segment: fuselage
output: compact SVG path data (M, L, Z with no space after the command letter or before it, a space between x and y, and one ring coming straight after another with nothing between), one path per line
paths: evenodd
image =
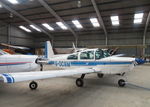
M36 56L32 55L12 55L4 53L1 52L0 55L0 74L2 73L6 73L19 72L23 72L32 71L38 68L38 64L35 63L35 59L36 60L38 56L34 55Z
M97 72L102 72L108 74L116 74L131 71L133 69L134 65L135 58L125 57L110 56L110 55L102 50L98 49L88 49L83 51L70 54L60 55L55 55L49 59L48 64L51 65L61 68L67 69L80 68L91 68L95 70Z

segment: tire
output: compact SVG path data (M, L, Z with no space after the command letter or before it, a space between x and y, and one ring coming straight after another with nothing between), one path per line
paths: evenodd
M76 80L76 85L79 87L83 87L84 84L83 79L79 78Z
M98 78L103 78L104 74L100 73L97 74Z
M32 81L29 85L29 88L32 90L36 90L38 86L37 82Z
M120 87L124 87L126 85L125 80L121 79L119 81L118 79L118 84Z

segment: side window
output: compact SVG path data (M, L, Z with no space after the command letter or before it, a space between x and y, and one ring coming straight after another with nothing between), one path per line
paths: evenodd
M78 59L78 55L76 54L68 56L67 60L68 59L72 60L76 59L77 60Z
M94 51L88 51L86 52L82 52L80 55L80 59L94 59Z
M98 49L95 53L95 59L100 59L104 57L103 52L102 50Z

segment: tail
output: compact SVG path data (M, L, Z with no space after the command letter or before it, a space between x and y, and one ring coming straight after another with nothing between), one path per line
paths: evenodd
M45 44L45 58L50 59L50 56L51 58L54 54L52 46L50 42L51 41L46 41Z

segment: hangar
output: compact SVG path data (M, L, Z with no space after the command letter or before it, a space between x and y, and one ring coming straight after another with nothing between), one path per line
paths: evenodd
M27 82L17 83L14 85L10 85L2 84L0 87L0 93L3 93L0 97L0 104L5 107L11 106L54 106L52 107L61 106L90 106L96 106L100 105L109 107L112 106L143 106L148 107L150 103L149 90L149 76L150 44L150 28L149 24L150 20L150 0L0 0L0 42L1 44L0 48L7 47L17 46L22 47L29 48L31 54L38 54L44 47L46 41L50 41L54 50L68 49L72 48L72 43L74 43L76 48L92 48L111 49L115 50L117 54L124 54L129 57L133 57L145 59L148 63L138 66L134 71L138 71L127 75L129 78L129 86L123 88L119 88L112 85L115 77L110 78L107 75L103 80L97 81L94 79L95 75L89 76L87 80L90 84L82 88L77 88L72 84L74 77L62 78L47 80L37 80L42 84L40 89L34 92L27 89L26 86ZM50 66L44 66L46 70L52 69Z

